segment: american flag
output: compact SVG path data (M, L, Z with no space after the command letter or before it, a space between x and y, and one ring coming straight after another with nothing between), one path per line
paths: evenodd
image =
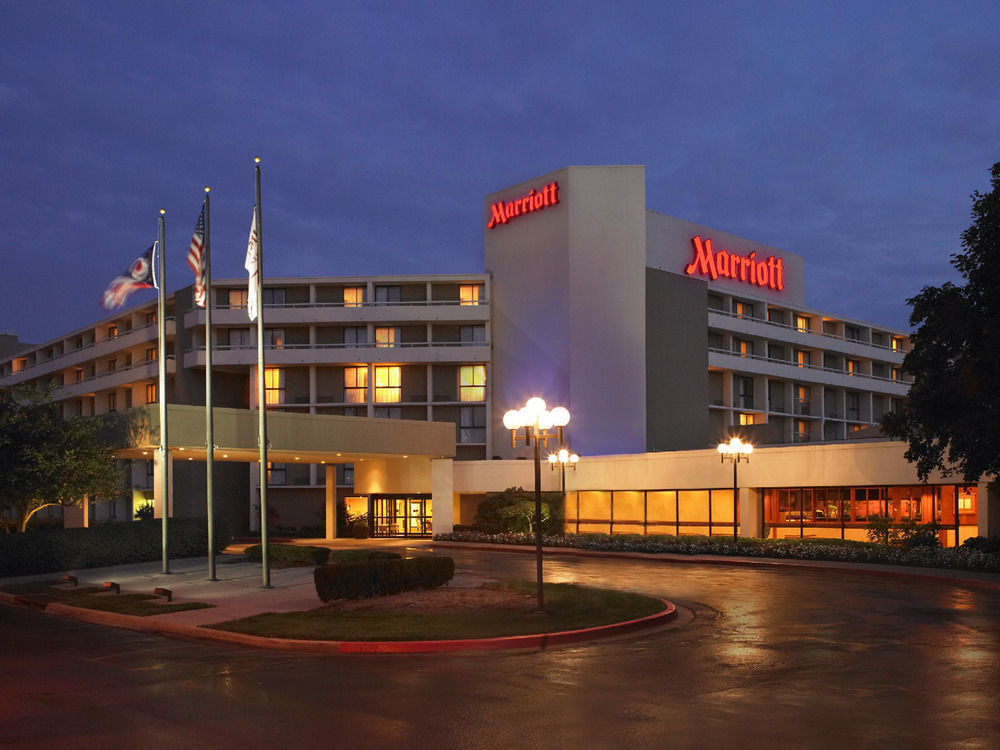
M206 302L205 277L205 259L204 248L205 226L205 206L203 205L196 225L187 256L187 263L194 273L195 277L194 294L194 302L199 307L205 307Z

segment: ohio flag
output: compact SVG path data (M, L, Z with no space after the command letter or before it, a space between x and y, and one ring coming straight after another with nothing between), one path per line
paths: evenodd
M114 278L102 295L101 303L104 308L109 310L121 308L129 294L136 290L146 288L158 288L154 275L154 259L157 243L155 242L148 250L133 261L126 270Z

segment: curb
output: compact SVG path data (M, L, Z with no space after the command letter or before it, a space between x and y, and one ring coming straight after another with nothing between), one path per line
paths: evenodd
M837 571L939 582L947 584L974 587L1000 591L1000 575L994 580L956 575L954 570L938 568L910 568L906 566L888 566L876 567L878 563L860 563L814 560L796 560L780 558L753 558L734 556L689 555L674 553L652 553L591 550L568 547L544 547L543 552L547 555L557 555L634 560L651 562L708 565L727 565L805 571ZM534 546L442 541L432 543L447 548L529 554L535 555Z
M411 641L331 641L273 638L231 632L204 626L200 627L153 621L149 618L87 609L54 602L40 608L18 596L0 592L0 603L42 610L50 614L70 617L84 622L165 636L219 642L274 650L334 654L417 654L493 650L532 649L543 650L550 646L578 643L627 634L638 630L664 625L677 616L676 606L671 602L661 599L665 607L663 611L637 619L577 630L491 638Z

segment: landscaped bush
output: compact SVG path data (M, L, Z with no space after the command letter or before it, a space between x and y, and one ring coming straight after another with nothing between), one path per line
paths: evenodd
M162 556L160 519L106 524L90 528L42 530L19 534L0 534L0 577L24 575L160 560ZM170 519L168 526L168 557L173 558L207 556L207 527L204 519ZM226 524L217 519L214 525L214 545L217 553L227 546L233 538Z
M1000 537L985 537L979 536L966 539L962 546L970 550L995 555L1000 556Z
M870 563L1000 572L1000 555L966 547L948 548L920 547L907 548L836 539L782 540L696 536L579 534L574 535L547 536L542 540L545 546L609 551L698 555L712 555ZM446 541L522 545L535 545L535 536L525 533L484 534L479 531L434 535L435 541Z
M314 580L318 596L324 602L339 599L351 599L390 595L409 590L432 588L447 584L454 576L454 561L448 557L433 556L402 559L376 559L364 561L318 566L314 572Z
M278 567L303 567L321 565L326 563L330 553L329 549L321 547L302 545L276 544L268 544L268 551L269 563ZM262 546L258 544L246 548L243 554L248 560L258 562L262 560Z

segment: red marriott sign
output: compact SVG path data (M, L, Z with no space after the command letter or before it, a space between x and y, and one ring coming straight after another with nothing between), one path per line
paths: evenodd
M533 189L526 195L512 201L493 203L491 207L491 218L486 228L491 229L499 225L508 223L512 219L522 215L544 209L558 203L558 183L555 181L543 187L540 191Z
M690 275L697 273L703 276L709 276L714 280L721 277L779 291L784 289L783 272L783 260L772 255L765 260L758 260L756 250L744 256L724 249L714 251L710 238L703 239L696 235L692 240L694 255L692 262L685 267L685 274Z

